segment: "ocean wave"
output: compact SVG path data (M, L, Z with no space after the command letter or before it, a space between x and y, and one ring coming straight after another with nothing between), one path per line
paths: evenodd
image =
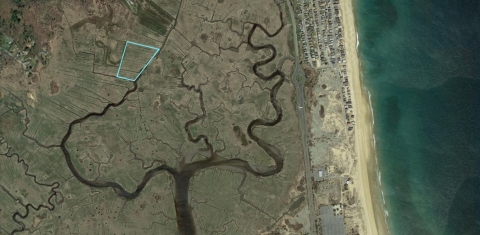
M371 95L370 91L367 90L368 94L370 108L372 119L372 128L374 124L374 119L373 108L371 99Z
M356 46L358 52L359 41L358 36L358 32L356 32Z
M384 193L382 189L381 191L383 202L384 206L386 202L385 201Z

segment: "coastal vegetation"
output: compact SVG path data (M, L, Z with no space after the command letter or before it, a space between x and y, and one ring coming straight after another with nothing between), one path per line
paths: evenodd
M301 149L295 106L289 102L295 90L284 74L289 66L276 66L286 61L288 29L283 21L284 6L271 1L265 2L254 1L218 2L218 6L199 7L198 2L177 3L164 7L160 1L135 1L126 8L126 1L115 1L105 6L101 1L49 1L49 8L35 1L28 2L44 22L32 24L32 35L20 31L18 36L32 36L38 45L28 55L38 50L38 61L28 63L36 72L27 76L19 63L10 63L1 75L0 125L9 127L10 132L1 131L0 164L14 171L18 182L6 190L12 195L0 194L2 204L0 227L7 233L30 231L67 234L73 231L112 234L143 232L147 234L163 231L167 234L190 234L198 229L200 233L251 234L281 230L292 232L305 232L309 226L300 214L306 212L306 203L302 193L305 187L300 178L302 174ZM123 81L115 77L126 40L162 48L160 52L136 82ZM147 57L145 51L135 50L127 60L127 68L136 71L135 58ZM31 11L24 11L19 25L32 19ZM9 37L15 38L13 34L2 34L2 45ZM240 7L249 11L241 14L230 9ZM212 15L212 19L200 20L205 12ZM206 11L180 15L177 11L194 12L194 10ZM55 30L42 30L43 23ZM8 177L0 177L0 184L4 184ZM13 45L24 50L24 44ZM23 188L22 181L31 182ZM21 198L20 204L11 198ZM8 59L17 59L9 54Z

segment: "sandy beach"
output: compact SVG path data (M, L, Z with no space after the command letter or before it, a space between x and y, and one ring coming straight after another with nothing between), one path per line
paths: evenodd
M354 108L356 125L355 126L355 150L358 162L357 163L358 169L355 173L354 178L357 182L361 182L363 185L357 185L359 192L359 199L363 209L362 216L367 234L376 235L383 235L388 233L380 203L373 200L371 191L373 183L377 183L369 176L369 171L373 167L375 153L373 142L373 132L372 127L373 121L367 91L363 89L361 78L359 61L357 53L357 36L353 11L352 0L340 0L342 15L342 20L344 27L344 34L347 62L347 72L350 78L352 94L352 103Z

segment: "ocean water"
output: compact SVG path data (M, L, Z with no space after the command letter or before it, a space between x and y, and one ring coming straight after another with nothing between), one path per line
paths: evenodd
M384 193L387 224L392 235L433 235L480 234L480 0L354 0L356 24L360 43L358 48L360 57L364 84L371 94L374 118L378 167L381 173L381 187Z

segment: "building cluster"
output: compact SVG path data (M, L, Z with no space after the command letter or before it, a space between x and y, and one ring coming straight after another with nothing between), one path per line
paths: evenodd
M46 51L42 50L38 55L31 53L35 45L35 41L30 38L32 37L27 37L24 44L20 44L12 38L3 33L0 37L1 41L2 39L2 44L0 48L0 53L2 51L19 62L22 66L27 76L31 76L34 74L34 70L36 63L40 61L43 63L48 55ZM0 71L2 66L0 65Z
M341 67L340 74L340 78L342 83L342 87L341 89L344 108L344 111L346 120L347 128L349 131L353 130L355 124L353 108L349 83L347 72L345 63Z
M352 130L355 124L348 76L346 70L346 54L343 35L343 30L340 17L339 0L297 0L296 14L299 20L300 36L302 47L303 63L308 64L315 68L329 67L333 67L342 84L342 95L345 112L347 126L348 130Z
M302 45L304 63L309 63L311 66L316 67L328 66L330 64L334 65L342 63L346 63L346 56L343 38L343 32L340 17L339 0L297 0L297 6L296 11L299 18L300 32L300 37Z

